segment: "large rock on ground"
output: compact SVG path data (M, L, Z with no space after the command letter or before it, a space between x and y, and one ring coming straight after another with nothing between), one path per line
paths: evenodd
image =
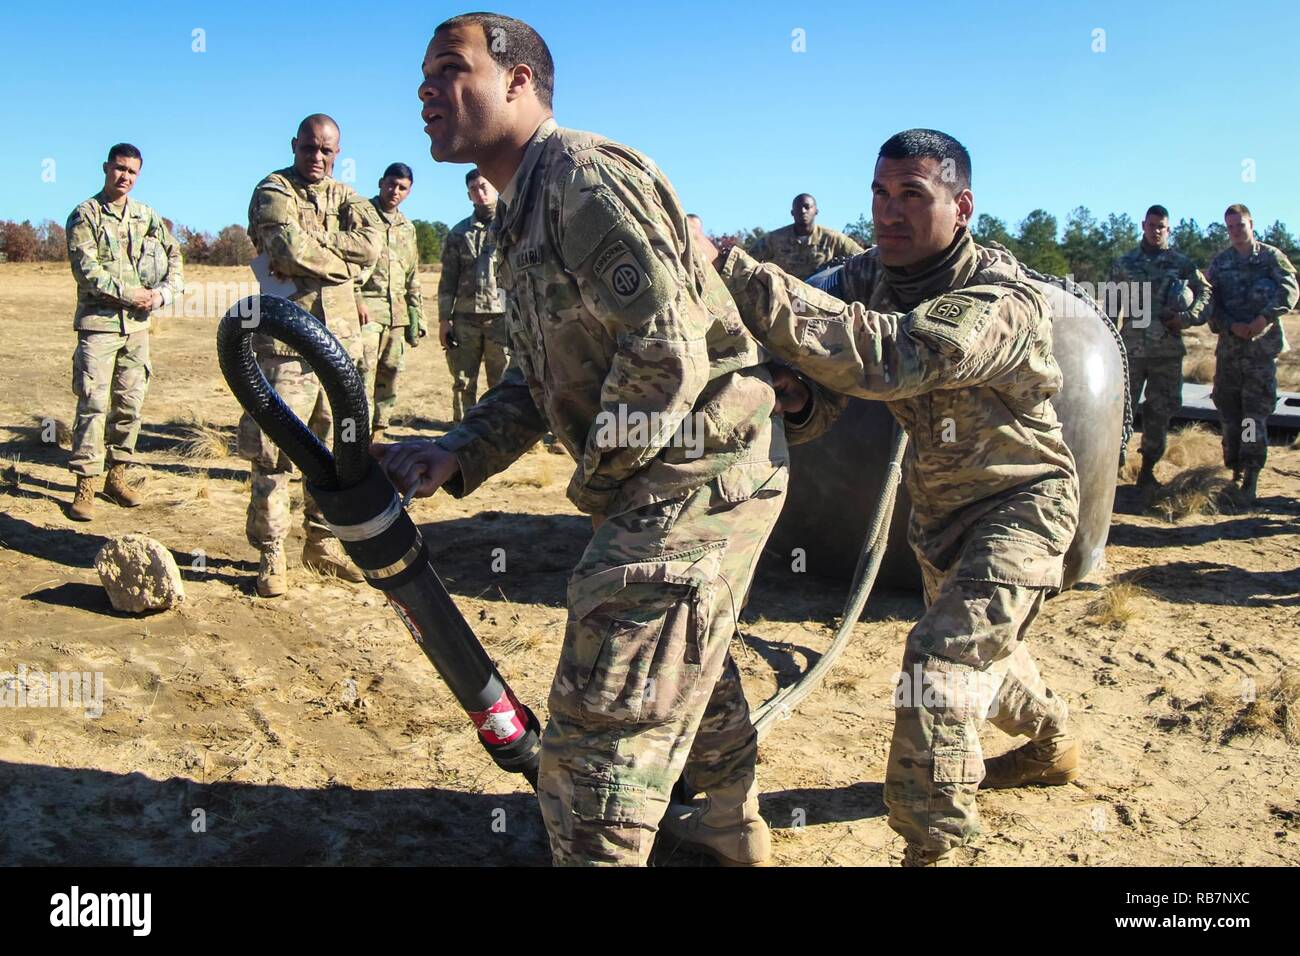
M94 565L113 607L117 610L136 614L169 609L185 600L183 582L178 568L169 550L159 542L145 535L128 534L109 539L97 554Z

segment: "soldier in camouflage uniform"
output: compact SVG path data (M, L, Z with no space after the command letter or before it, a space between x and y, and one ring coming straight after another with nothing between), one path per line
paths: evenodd
M688 838L734 864L763 864L769 855L769 832L757 809L756 742L737 670L728 650L757 560L782 505L787 473L786 440L771 377L720 281L699 255L676 194L649 158L600 136L558 128L550 111L553 67L544 43L526 23L492 14L468 14L438 26L426 55L421 96L435 160L475 163L502 191L497 220L509 306L512 363L501 382L466 414L462 424L437 441L375 447L398 488L466 495L514 461L550 428L578 465L567 488L570 502L593 519L595 532L569 582L566 636L551 692L537 785L556 864L644 864L675 783L685 770L687 786L707 793L707 810L674 824Z
M480 363L485 365L488 389L495 386L501 379L508 364L508 344L505 317L505 295L497 276L497 242L491 226L496 213L498 194L493 185L474 168L466 174L468 195L475 213L454 226L444 240L438 295L440 328L439 336L452 376L453 422L461 422L467 408L475 403Z
M323 323L359 364L363 356L359 331L360 285L377 261L383 240L382 223L374 207L348 186L330 178L340 142L338 126L329 116L314 114L303 120L291 144L295 164L267 175L256 187L250 201L248 235L274 277L294 284L292 300ZM289 486L294 470L291 462L245 412L239 424L239 453L251 462L251 493L246 525L247 541L261 553L256 591L266 598L283 594L287 588L284 546L291 520ZM269 336L255 335L254 349L260 368L285 403L327 444L333 423L328 401L315 375L296 352ZM325 524L317 506L304 487L304 523L306 538L302 558L305 567L353 581L364 580ZM359 439L367 431L357 422Z
M1124 283L1127 293L1113 297L1128 359L1131 406L1136 409L1145 385L1145 401L1142 407L1142 465L1137 484L1140 489L1149 491L1159 487L1152 470L1165 452L1169 421L1182 407L1182 361L1186 351L1182 330L1205 322L1204 311L1210 300L1210 284L1188 257L1169 248L1169 213L1162 205L1150 206L1142 222L1143 238L1139 246L1117 259L1111 271L1111 282Z
M817 208L815 199L807 193L794 197L791 210L793 223L765 234L755 246L752 255L757 261L774 263L785 272L799 279L806 279L834 259L856 255L864 251L860 245L847 236L832 229L816 224Z
M890 826L906 839L905 865L942 865L978 832L976 788L1065 783L1078 773L1078 746L1068 733L1066 704L1046 687L1026 646L1025 637L1046 596L1062 586L1063 558L1076 530L1079 498L1075 464L1049 399L1061 388L1062 374L1052 352L1052 320L1047 305L1010 254L977 246L966 229L973 211L968 154L958 142L935 130L908 130L893 137L881 147L873 184L873 210L878 246L846 263L845 303L735 249L717 265L749 328L775 355L835 392L884 401L910 437L903 469L913 506L908 535L923 572L927 611L907 637L885 786ZM978 731L986 718L1007 733L1031 737L1031 744L985 762ZM949 163L959 171L954 182L941 174Z
M96 478L103 472L106 457L110 469L103 489L106 497L123 507L136 507L141 500L126 478L126 466L133 460L151 368L149 345L150 311L169 305L183 290L182 261L179 247L165 221L148 206L128 198L143 163L137 147L124 143L113 146L103 167L105 178L103 190L77 207L67 221L66 234L69 262L78 288L74 325L77 335L72 381L77 403L70 470L77 478L76 492L68 514L74 520L87 521L93 518Z
M403 366L404 346L416 347L422 334L422 293L418 274L419 258L414 225L398 209L408 195L414 179L410 166L395 162L387 168L379 183L379 194L370 200L384 228L383 246L373 272L362 287L362 320L361 332L367 398L373 406L372 439L382 440L384 430L388 427L397 395L397 379Z
M1213 257L1208 270L1213 287L1211 328L1219 335L1212 397L1220 414L1224 465L1234 470L1234 481L1240 481L1244 498L1252 502L1256 496L1258 476L1267 458L1267 420L1277 404L1276 358L1289 348L1281 318L1298 303L1297 271L1282 251L1254 238L1252 217L1246 206L1234 203L1224 214L1232 246Z

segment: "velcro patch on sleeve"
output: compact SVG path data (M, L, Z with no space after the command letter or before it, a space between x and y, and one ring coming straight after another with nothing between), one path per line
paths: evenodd
M987 305L971 297L950 293L941 296L920 307L914 314L911 331L915 334L931 340L937 340L949 344L962 353L968 351L982 328Z

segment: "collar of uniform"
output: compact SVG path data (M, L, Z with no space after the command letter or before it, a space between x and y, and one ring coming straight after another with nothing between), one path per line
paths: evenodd
M793 224L789 227L792 237L797 241L805 239L811 244L816 244L820 231L820 226L815 223L806 236L802 236L798 233Z
M102 189L101 192L95 195L95 199L104 211L116 218L128 218L131 211L133 202L129 195L125 197L123 202L120 207L114 205L105 199Z
M927 262L922 263L918 271L908 273L897 267L883 266L884 281L888 284L896 300L909 310L926 300L947 292L964 287L977 271L977 248L967 229L962 228L950 246Z
M1139 245L1139 249L1142 254L1149 256L1156 256L1163 252L1168 251L1169 246L1154 246L1147 243L1145 239L1141 239Z
M559 128L553 117L548 117L535 131L516 172L504 190L499 193L497 219L504 229L514 235L519 219L516 210L524 207L532 174L538 162L545 143Z
M372 204L385 223L391 226L402 224L405 218L399 209L395 209L391 212L386 211L382 206L377 195L370 200Z

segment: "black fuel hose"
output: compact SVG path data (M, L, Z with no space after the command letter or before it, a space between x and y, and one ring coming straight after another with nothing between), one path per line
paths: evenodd
M300 468L326 522L371 585L381 591L477 728L480 741L500 768L523 774L535 787L540 747L540 725L531 710L520 703L493 664L447 592L429 560L428 547L385 474L370 457L369 407L361 374L343 347L319 320L290 301L269 295L247 297L228 311L218 327L217 344L220 367L233 394L271 440ZM280 399L258 365L252 337L260 332L294 349L319 378L328 398L334 419L333 454Z

